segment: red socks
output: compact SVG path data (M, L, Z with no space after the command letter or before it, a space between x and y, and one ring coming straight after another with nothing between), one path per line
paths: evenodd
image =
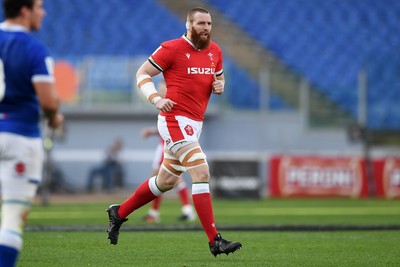
M193 203L196 210L198 216L205 232L206 232L210 244L214 243L214 238L218 233L215 223L214 218L209 187L208 183L194 183L192 186L192 193Z
M153 200L163 193L156 187L156 177L152 177L141 184L131 196L125 201L121 204L118 210L118 214L121 218L125 218L135 210L139 208Z
M208 183L194 183L192 186L192 193L193 203L203 228L207 235L210 244L214 243L214 238L218 233L215 223L214 218L211 198ZM121 204L118 210L118 214L121 218L125 218L135 210L155 199L163 193L157 188L156 181L156 177L152 177L141 184L129 198ZM186 201L189 203L188 196ZM180 195L182 190L180 190Z
M181 182L177 187L178 192L180 199L182 203L182 206L190 205L189 196L188 190L185 183L183 182Z
M161 195L157 197L152 201L152 205L151 205L153 210L157 210L159 209L162 197Z

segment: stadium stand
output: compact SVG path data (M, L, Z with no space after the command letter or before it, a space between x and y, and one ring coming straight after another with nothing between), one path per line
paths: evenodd
M123 55L128 56L140 54L148 54L153 52L159 44L160 40L173 38L182 33L182 23L176 18L169 11L152 0L144 1L139 5L134 1L126 1L110 0L106 1L98 0L84 1L74 0L68 1L54 0L52 1L46 1L45 5L48 10L46 20L52 23L44 23L43 31L38 33L38 37L48 43L54 55L58 57L93 55Z
M400 36L398 30L400 23L400 2L395 0L379 1L369 0L357 1L345 0L337 1L333 0L325 1L308 0L300 1L293 0L285 1L276 0L254 1L239 0L235 1L223 0L205 0L237 24L271 51L298 73L305 77L325 95L355 116L357 115L357 77L361 67L366 69L368 77L368 103L369 107L368 126L372 128L379 128L400 129L400 106L396 102L400 95L399 70L399 58Z
M59 0L52 0L45 3L47 11L46 20L51 23L44 22L42 31L34 34L48 45L56 59L68 60L73 63L83 76L80 86L81 100L89 95L93 97L92 101L104 103L104 99L121 100L129 100L130 90L135 86L132 78L135 70L126 67L130 64L120 57L136 57L151 54L162 41L179 37L184 31L183 23L165 7L156 1L150 0L143 1L139 4L135 1L126 1L110 0L106 1L96 0L87 1L73 0L66 2ZM257 82L253 80L242 70L227 58L226 68L231 71L232 80L226 80L232 95L225 103L229 106L238 109L260 109L258 96L261 89ZM271 95L269 107L275 109L289 109L288 105L276 95ZM244 92L242 84L246 84L246 90L250 91L252 98ZM105 93L112 97L105 97ZM88 56L88 59L81 59Z
M355 118L357 114L357 77L361 67L366 70L368 77L368 126L377 129L400 129L400 105L396 104L400 96L400 79L398 74L400 65L400 35L398 29L400 22L400 2L395 0L376 1L372 0L353 1L349 0L329 0L325 1L309 0L300 1L292 0L283 1L277 0L250 1L242 0L202 0L208 4L213 6L271 52L293 71L310 82L313 87ZM129 64L119 58L150 55L163 40L175 38L183 33L182 21L165 6L154 0L148 0L140 2L112 0L71 1L53 0L45 3L48 11L43 31L36 35L50 46L52 54L59 59L66 59L85 71L81 86L93 86L95 90L116 92L124 97L134 85L131 76L132 68L122 71ZM260 96L262 89L258 82L232 60L226 56L225 68L229 90L225 104L235 109L259 109L261 105ZM293 109L285 100L272 92L269 98L268 107L274 110ZM90 57L90 69L85 65L89 60L82 61L82 57ZM117 60L110 60L109 56L116 56Z

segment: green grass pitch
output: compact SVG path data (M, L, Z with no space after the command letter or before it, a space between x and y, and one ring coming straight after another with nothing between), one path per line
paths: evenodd
M100 203L79 203L51 204L47 206L34 205L24 237L24 247L19 260L19 266L169 266L355 266L400 266L400 200L356 199L268 199L257 201L214 200L214 211L217 225L222 228L221 233L226 239L240 241L244 245L241 250L228 256L220 255L215 258L209 251L205 232L198 230L161 231L157 230L128 231L130 227L147 227L140 219L147 212L147 206L131 215L121 231L119 245L109 245L106 238L107 216L105 209L109 203L117 203L122 200L110 199ZM285 231L235 230L235 226L245 226L253 226L383 226L394 226L394 230ZM198 227L200 222L180 223L175 220L180 214L179 200L166 199L161 205L161 223L156 226ZM67 230L61 231L36 231L38 227L65 226Z

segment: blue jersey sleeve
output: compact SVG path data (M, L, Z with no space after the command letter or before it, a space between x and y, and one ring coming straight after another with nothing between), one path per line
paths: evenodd
M32 51L36 51L30 55L32 55L31 63L32 65L32 82L54 82L54 75L53 77L54 69L54 60L50 55L46 47L44 47L41 43L37 42L32 46Z
M5 93L4 97L0 103L0 131L9 132L30 137L41 137L40 124L41 107L35 90L34 83L39 82L54 82L53 69L53 60L50 56L46 47L29 33L22 31L17 31L7 30L2 31L0 26L0 58L3 63L5 78Z

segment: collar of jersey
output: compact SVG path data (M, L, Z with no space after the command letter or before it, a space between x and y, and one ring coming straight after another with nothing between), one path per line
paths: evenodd
M14 24L3 22L1 23L0 24L0 29L8 31L19 32L28 32L28 30L24 27L18 24Z
M187 34L183 34L183 36L182 36L186 42L187 41L196 51L200 51L200 49L197 49L194 44L190 41L186 35Z

